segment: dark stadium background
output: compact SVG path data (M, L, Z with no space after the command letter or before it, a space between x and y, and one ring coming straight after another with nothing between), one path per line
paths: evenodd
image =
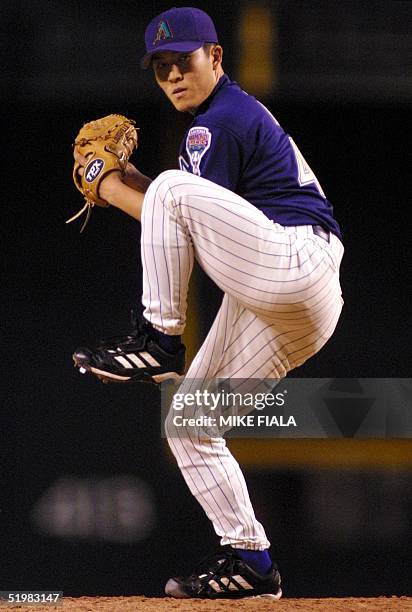
M160 433L158 389L150 386L106 386L73 370L71 356L74 347L128 329L129 311L140 297L139 228L135 222L112 209L95 212L85 234L79 235L79 226L63 224L82 204L71 180L73 138L84 121L116 111L135 118L141 129L141 145L134 162L151 177L176 165L176 150L189 118L177 114L155 89L150 72L142 74L138 65L146 22L168 6L165 2L32 0L26 2L5 0L0 7L1 50L0 87L5 124L2 133L3 316L2 368L0 540L1 544L0 585L2 589L59 589L68 594L162 594L162 585L171 573L186 571L218 543L211 527L187 489ZM313 377L411 377L410 195L407 130L410 120L412 83L407 63L410 2L333 0L326 2L288 0L284 2L202 2L195 5L211 12L225 49L224 67L240 84L263 100L301 148L333 204L343 230L346 251L342 271L345 308L335 335L323 350L295 375ZM342 440L273 442L269 450L257 441L232 441L244 467L257 515L264 524L285 578L286 596L410 594L412 455L411 440ZM192 355L204 336L219 305L220 294L198 271L193 279L187 341ZM249 76L266 70L253 92ZM266 48L265 62L257 44Z

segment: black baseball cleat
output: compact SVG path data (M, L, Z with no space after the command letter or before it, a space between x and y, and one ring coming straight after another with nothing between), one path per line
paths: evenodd
M83 347L77 348L73 354L74 365L79 368L81 373L91 372L104 382L149 382L160 383L170 379L177 379L183 374L185 365L185 348L183 344L176 354L170 354L162 349L150 332L150 326L143 319L130 335L110 338L101 341L99 346L94 349Z
M230 548L203 560L193 574L188 577L177 577L169 579L165 587L165 595L176 598L235 599L261 597L277 600L281 598L282 592L280 586L281 578L277 567L275 563L267 575L259 575L234 552Z

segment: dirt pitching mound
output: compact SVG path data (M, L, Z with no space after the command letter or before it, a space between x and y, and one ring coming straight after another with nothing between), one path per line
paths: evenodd
M285 598L278 601L261 598L242 600L232 600L210 601L197 599L185 600L178 600L170 598L152 598L141 596L130 596L126 597L64 597L63 605L57 606L26 606L12 605L0 606L0 610L19 610L23 612L62 612L66 610L84 612L98 612L105 611L126 612L204 612L208 611L221 612L237 610L241 612L287 612L296 611L300 612L309 611L353 612L362 611L412 611L412 598L401 597L356 598L294 599Z

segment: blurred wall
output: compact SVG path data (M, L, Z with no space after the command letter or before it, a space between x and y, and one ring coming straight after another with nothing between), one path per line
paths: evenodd
M80 376L70 364L73 347L128 329L128 310L140 300L139 226L114 210L96 210L85 234L63 223L82 203L71 183L71 142L84 120L117 111L135 117L141 129L141 145L134 160L151 177L176 165L176 150L190 118L176 114L155 89L150 72L142 73L138 67L145 23L168 5L162 2L74 2L34 0L0 4L2 64L0 90L7 121L4 132L2 189L3 197L3 377L0 526L3 557L0 579L4 589L58 588L70 593L160 593L169 572L186 570L217 543L211 527L184 484L160 434L158 390L151 387L110 387ZM346 253L341 274L346 308L329 344L294 375L320 377L411 377L410 245L406 127L409 121L411 84L407 63L406 24L411 11L409 2L288 2L267 2L248 3L206 2L196 5L212 13L225 48L225 69L241 81L255 61L253 14L264 23L268 86L259 95L304 152L333 204L344 233ZM366 461L344 466L352 447L326 442L308 452L324 454L322 461L306 461L300 441L289 441L285 452L242 441L233 446L245 465L257 516L264 522L286 577L286 595L409 593L411 485L410 441L404 440L387 449L385 462L376 460L380 451L365 447ZM193 279L188 338L192 355L205 335L219 305L220 293L199 271ZM276 460L286 453L289 462Z

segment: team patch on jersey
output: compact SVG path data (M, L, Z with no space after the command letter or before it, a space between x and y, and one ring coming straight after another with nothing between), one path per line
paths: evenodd
M86 167L84 173L85 178L86 182L90 183L94 181L98 177L102 170L104 166L104 160L100 158L96 158L89 163Z
M207 151L210 147L211 143L212 135L208 128L196 126L190 129L186 141L186 150L190 160L193 174L199 176L201 175L200 168L200 162Z

